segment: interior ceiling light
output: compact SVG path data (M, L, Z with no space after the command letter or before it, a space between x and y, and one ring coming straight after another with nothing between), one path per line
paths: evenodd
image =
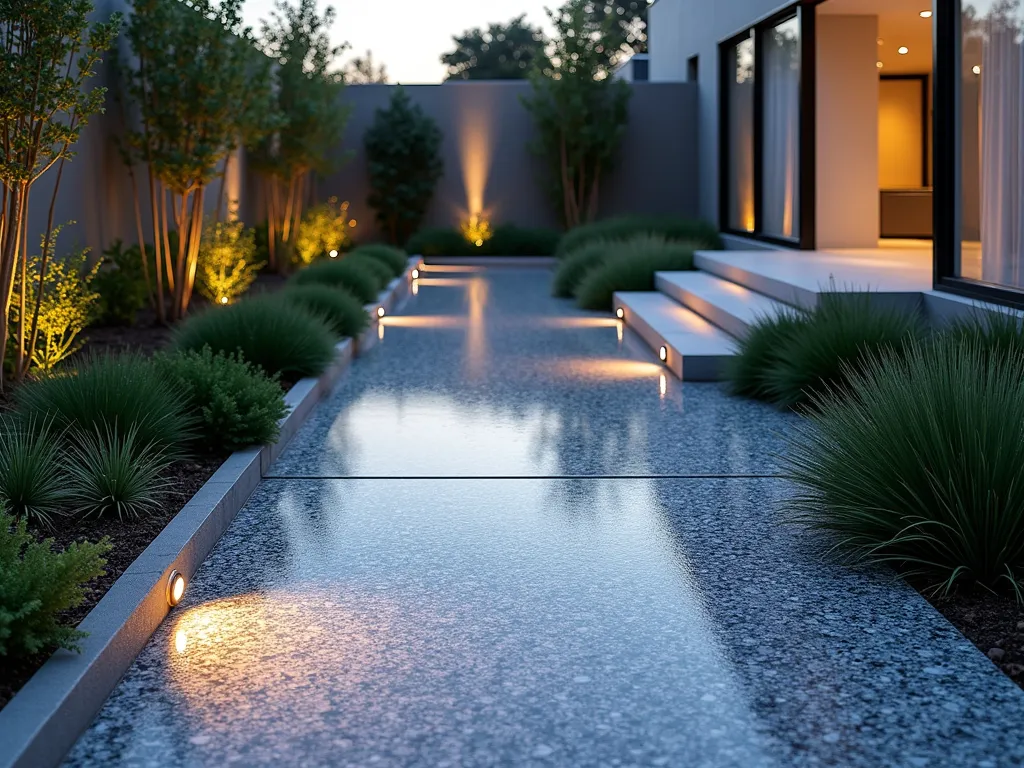
M972 69L973 73L976 75L980 75L982 70L980 66L979 65L975 65Z
M901 46L898 50L899 55L905 55L909 53L909 48L905 46Z
M920 11L920 17L923 18L927 19L932 17L933 13L931 10Z
M884 67L884 65L882 61L877 61L876 63L876 67L880 69Z
M879 46L884 45L884 41L883 38L879 38L881 37L877 38L877 43Z

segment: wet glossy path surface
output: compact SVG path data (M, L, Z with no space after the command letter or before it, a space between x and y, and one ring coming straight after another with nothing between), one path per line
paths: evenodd
M384 342L361 360L298 436L229 530L71 756L70 765L580 766L1020 765L1024 695L913 592L884 573L850 572L823 561L821 541L779 523L788 489L772 475L772 458L792 417L727 397L718 385L680 385L605 318L582 314L548 297L546 272L495 269L480 273L435 273L384 330Z

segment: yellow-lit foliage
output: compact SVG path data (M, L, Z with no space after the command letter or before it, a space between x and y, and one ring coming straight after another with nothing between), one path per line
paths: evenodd
M478 247L482 246L486 241L490 240L493 235L493 231L488 220L481 214L473 214L461 224L461 231L466 240Z
M197 280L200 293L212 303L223 305L231 304L244 294L254 281L263 263L255 260L256 247L254 230L246 229L241 221L228 222L208 222L204 228L200 249Z
M39 308L36 342L30 353L32 366L44 372L52 371L58 364L83 346L77 337L93 318L100 295L90 287L100 264L89 267L87 261L88 249L82 249L63 259L49 259L43 280L43 293ZM39 281L41 257L37 255L30 258L27 265L29 280L26 317L26 347L30 342L33 310L40 286ZM21 302L21 286L16 284L12 302L11 326L16 326Z
M336 197L331 197L327 203L313 207L303 217L296 236L294 253L297 263L303 266L307 266L321 258L328 257L332 251L343 252L350 249L352 244L351 233L357 223L348 217L349 205L347 201L339 203Z

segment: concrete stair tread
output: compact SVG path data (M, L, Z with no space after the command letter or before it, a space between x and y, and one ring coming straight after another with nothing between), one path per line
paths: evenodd
M683 272L660 272L656 274L656 284L659 291L708 320L734 337L743 338L751 325L761 318L774 316L789 309L788 305L775 299L709 273L687 271Z
M658 292L623 292L615 294L615 307L623 309L625 323L636 332L657 352L664 345L668 351L667 365L680 379L700 381L720 379L724 362L735 354L736 346L734 339L699 315Z

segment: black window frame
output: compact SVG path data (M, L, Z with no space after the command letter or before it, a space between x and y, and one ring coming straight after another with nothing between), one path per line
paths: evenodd
M820 0L794 3L719 43L719 227L723 233L787 247L813 251L816 241L816 76L815 7ZM763 221L764 94L762 37L772 28L796 18L800 29L799 139L799 231L796 237L786 238L765 234L761 228ZM754 35L754 116L753 159L754 231L738 230L729 223L731 163L729 150L730 120L728 92L729 78L733 77L731 57L734 47Z

